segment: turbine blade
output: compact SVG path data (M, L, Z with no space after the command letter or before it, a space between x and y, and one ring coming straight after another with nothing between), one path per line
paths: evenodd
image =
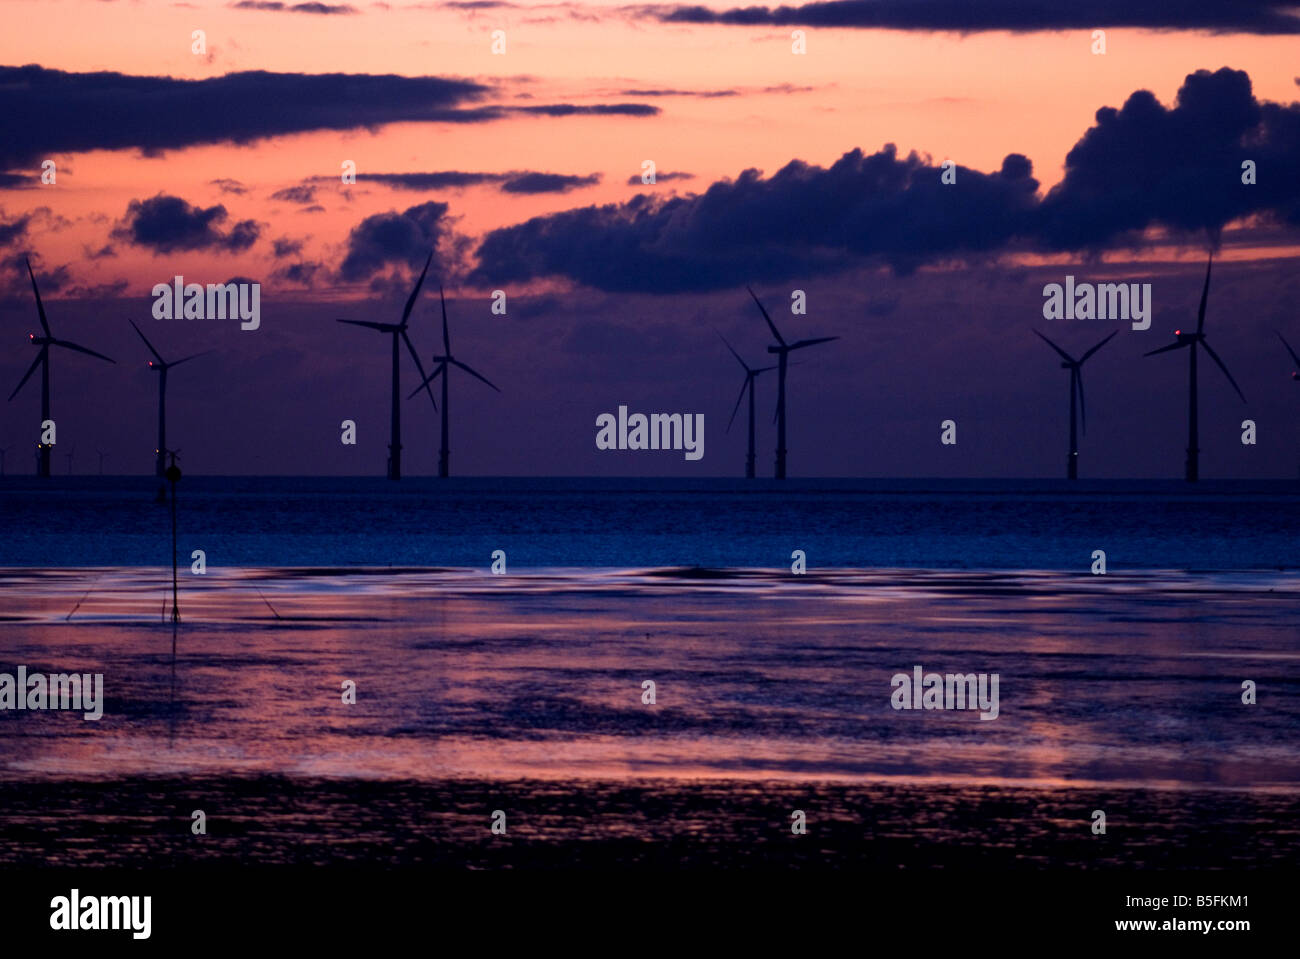
M1180 342L1176 341L1176 342L1149 352L1143 354L1144 357L1150 356L1185 347L1192 341L1184 342Z
M1275 331L1298 368L1300 370L1300 358L1285 339L1279 331Z
M746 287L754 301L758 307L774 336L782 346L786 345L786 341L782 337L768 313L749 286Z
M418 297L424 281L432 259L433 251L431 250L429 256L417 282L411 294L406 303L402 316L400 326L405 327Z
M746 389L750 387L752 382L752 376L747 375L743 383L737 400L730 417L724 433L728 433L745 394Z
M1205 340L1201 340L1201 344L1210 356L1219 367L1230 382L1244 403L1246 399L1236 382L1222 361Z
M371 321L360 321L344 319L338 319L337 322L373 329L382 332L395 332L401 328L391 324L384 324Z
M1086 352L1081 358L1079 362L1081 364L1094 354L1115 336L1120 332L1116 330L1093 347Z
M407 396L408 400L420 392L421 389L429 389L432 382L441 374L445 372L446 363L443 361L435 368L434 372L430 375Z
M477 372L467 365L457 360L448 358L450 362L481 381L498 392L502 391L489 380Z
M447 313L445 303L445 297L442 285L440 283L440 298L443 326L444 356L450 357L451 353L449 343L449 334Z
M825 337L801 340L791 345L788 349L793 350L836 340L841 337L836 336Z
M1212 260L1212 251L1207 261L1207 270L1201 299L1198 312L1198 321L1197 330L1198 334L1203 332L1210 279Z
M43 346L35 360L9 397L10 402L14 398L32 375L46 356L47 348Z
M50 345L56 345L73 350L105 360L111 363L116 363L110 357L74 343L67 341L52 339Z
M1067 353L1056 344L1036 329L1031 330L1043 340L1065 360L1073 365L1076 361Z
M738 353L719 331L715 330L715 332L744 369L745 369L747 373L751 372L749 367L745 363Z
M431 389L428 385L433 376L426 377L422 364L405 328L401 328L399 332L400 337L406 346L417 366L417 368L422 380L422 387L427 391L435 411L437 410L436 402ZM419 386L411 395L412 396L419 392Z
M160 365L166 365L163 359L133 320L129 320L130 323L150 351L158 361Z
M28 270L32 285L38 309L39 318L46 336L51 338L50 328L48 324L47 319L29 258L25 258L26 265Z
M173 367L193 359L210 354L213 350L206 350L198 354L194 354L187 356L168 365Z

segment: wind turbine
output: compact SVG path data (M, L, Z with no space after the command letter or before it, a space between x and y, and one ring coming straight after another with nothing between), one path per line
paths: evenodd
M7 452L13 447L0 448L0 476L5 475L5 459Z
M1296 369L1291 374L1293 380L1300 382L1300 358L1285 339L1279 331L1275 331L1289 354L1296 365Z
M1062 359L1061 367L1070 370L1070 445L1067 463L1067 478L1073 480L1078 478L1078 424L1076 420L1076 412L1081 415L1083 431L1086 435L1086 410L1081 375L1081 365L1115 336L1119 331L1113 332L1086 352L1077 361L1039 331L1035 329L1033 332L1046 342Z
M338 322L372 329L392 336L391 399L390 440L387 479L401 480L400 408L399 402L400 390L399 342L404 343L416 364L421 377L425 377L422 365L407 332L409 318L419 294L433 256L432 250L418 280L405 305L400 323L395 324L339 319ZM431 401L437 409L431 389L426 387Z
M719 337L724 343L745 371L745 378L738 398L726 428L728 433L747 391L748 393L748 450L746 462L746 478L755 478L755 400L754 381L759 374L777 368L773 366L754 369L750 368L726 339L719 332Z
M1247 400L1222 361L1209 345L1204 332L1204 325L1212 261L1212 252L1207 262L1207 271L1198 313L1198 323L1195 333L1184 333L1181 329L1175 331L1176 342L1144 354L1148 356L1188 347L1190 368L1189 385L1189 434L1185 477L1188 482L1195 482L1199 479L1198 462L1199 458L1198 437L1197 368L1197 346L1202 347L1223 372L1243 402Z
M67 474L72 475L73 459L75 452L75 444L66 455L68 463Z
M786 475L786 377L789 353L798 349L835 340L840 337L828 337L800 340L790 345L784 340L766 310L751 289L747 288L777 341L777 345L767 347L768 352L778 356L778 397L776 415L778 426L778 433L775 470L775 478L784 479Z
M29 258L26 262L44 335L28 334L32 345L40 347L40 352L8 399L12 401L38 367L42 369L41 423L50 421L50 346L57 346L83 353L114 363L111 358L85 347L53 337L46 316ZM37 448L37 475L44 478L50 477L52 445L41 442Z
M151 369L160 373L159 390L158 435L156 450L156 476L161 477L165 476L166 466L166 391L168 370L190 360L206 354L212 351L205 351L170 362L165 361L136 324L129 320L132 326L155 358L148 364ZM101 474L103 453L101 453Z
M99 475L103 475L104 460L107 454L103 451L97 449L96 451L99 457Z
M493 383L467 365L452 356L450 347L447 314L443 289L440 284L440 294L444 354L431 357L438 364L434 370L408 398L412 397L422 388L429 389L429 384L441 374L442 380L441 436L439 460L439 478L449 477L449 420L448 411L449 397L448 392L449 364L456 366L483 382L496 391L501 392Z

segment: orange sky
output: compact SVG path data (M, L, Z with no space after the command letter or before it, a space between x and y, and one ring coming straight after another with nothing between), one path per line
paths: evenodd
M555 6L475 13L360 4L357 16L327 16L236 10L219 1L182 6L150 0L110 3L93 0L7 0L0 63L195 78L248 70L462 76L500 85L493 102L653 103L663 109L658 117L515 118L484 124L399 124L372 131L309 133L243 146L220 143L146 159L133 150L59 157L59 189L0 193L0 205L10 216L42 204L77 227L34 237L49 264L66 263L102 246L131 199L167 192L202 206L225 203L233 220L252 217L272 226L263 236L306 240L305 257L337 264L349 229L367 214L411 206L432 198L448 202L460 230L478 238L485 230L573 206L626 200L636 189L625 182L650 158L663 171L690 171L696 179L657 186L658 191L699 189L750 166L771 173L793 158L826 165L854 146L872 152L889 142L981 170L994 170L1009 151L1028 155L1045 190L1060 178L1064 156L1102 105L1119 106L1134 89L1149 88L1167 105L1188 72L1227 65L1249 71L1257 97L1289 102L1297 98L1294 38L1110 29L1105 56L1092 55L1090 32L958 35L876 30L809 30L807 55L792 56L788 30L674 25L625 18L610 4L583 5L598 21L575 20ZM490 186L429 194L361 185L350 200L323 187L324 214L269 200L269 193L316 175L337 175L342 159L355 159L359 172L532 170L604 177L600 185L563 194L511 197ZM145 251L127 251L115 258L79 265L78 280L91 284L126 277L135 292L151 287L163 265ZM273 266L265 240L243 255L186 257L224 275L267 273ZM648 88L745 91L733 97L636 97L621 91ZM243 196L223 195L210 180L235 178L251 189ZM206 30L209 56L190 53L191 31ZM506 55L489 51L493 29L506 30ZM813 88L802 92L762 93L780 83Z

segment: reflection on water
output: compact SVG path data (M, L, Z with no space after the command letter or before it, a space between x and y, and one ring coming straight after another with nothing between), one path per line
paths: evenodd
M1300 793L1300 698L1294 618L1300 577L1283 573L1080 575L1051 572L840 570L797 577L767 570L538 570L502 577L464 569L247 569L183 576L175 659L172 626L162 620L170 570L112 569L0 570L0 670L103 672L107 704L98 724L57 712L0 712L0 779L29 780L245 774L355 780L764 781L1072 786L1089 784ZM974 713L892 710L889 678L918 664L930 671L1000 673L1000 717L983 723ZM1241 704L1241 681L1258 683L1259 705ZM342 703L343 681L356 682L356 705ZM656 683L656 705L641 702L645 680Z

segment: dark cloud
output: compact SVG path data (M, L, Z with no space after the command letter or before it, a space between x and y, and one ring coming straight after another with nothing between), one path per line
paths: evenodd
M6 190L29 189L40 184L39 177L35 175L0 172L0 190Z
M316 2L307 2L290 4L273 0L240 0L230 5L235 9L274 12L287 12L326 15L341 15L354 14L359 12L356 8L346 4L328 4Z
M26 214L16 219L8 221L0 220L0 247L12 245L20 241L26 236L31 219L31 214Z
M210 185L214 185L218 187L222 193L227 193L237 195L243 195L247 193L247 189L240 181L230 178L220 178L209 181Z
M535 194L557 192L567 192L574 189L597 184L601 178L599 174L593 174L582 176L535 172L529 172L508 178L502 184L502 191L519 194Z
M161 253L202 249L232 252L239 252L251 246L260 235L260 226L253 220L241 220L224 232L217 227L229 218L225 207L219 204L206 209L191 205L182 198L161 194L145 200L131 200L124 219L112 230L111 237Z
M561 117L581 115L653 116L660 112L656 106L632 103L584 105L562 104L523 106L468 105L492 92L489 86L463 79L385 75L303 74L251 71L200 80L131 76L113 72L72 73L30 65L0 68L0 171L22 168L51 153L137 148L152 154L194 145L227 142L247 143L263 138L307 131L371 128L394 122L486 123L521 113Z
M302 240L294 240L287 237L282 237L273 241L273 255L278 259L296 255L300 253L304 245Z
M942 166L914 153L900 158L892 144L871 156L854 149L826 169L795 160L767 179L757 169L711 185L703 194L663 198L644 191L626 203L563 211L490 232L480 244L475 280L495 284L554 275L608 291L676 292L713 289L761 278L770 281L834 272L868 261L884 262L903 275L925 263L996 255L1012 249L1081 250L1140 239L1143 228L1164 226L1200 243L1232 220L1255 214L1296 226L1300 220L1300 104L1283 105L1255 100L1246 73L1225 69L1188 75L1174 106L1166 109L1146 90L1133 94L1122 109L1104 108L1067 157L1065 180L1042 198L1028 158L1010 153L995 173L955 167L955 184L941 183ZM1242 161L1256 161L1258 184L1242 185Z
M696 175L684 172L664 172L662 173L656 173L656 183L678 180L694 179ZM653 184L643 184L642 174L634 174L627 179L628 185L641 186L648 186Z
M644 16L672 23L722 24L748 26L801 26L958 32L1003 31L1020 32L1125 27L1164 30L1203 30L1217 33L1300 34L1300 20L1288 13L1294 0L1186 0L1177 4L1162 0L1083 0L1071 4L1057 0L871 0L830 0L794 6L755 6L716 9L695 5L646 5L633 9Z
M708 90L653 89L627 89L619 92L625 96L650 97L680 97L721 98L738 96L741 91L734 89Z
M309 287L313 285L315 276L323 270L323 264L312 261L304 261L289 265L273 273L274 278L284 280L294 284Z
M449 235L450 227L447 219L448 205L431 201L400 212L392 211L367 217L351 231L347 241L347 252L340 270L340 276L344 281L353 282L369 278L389 264L404 264L414 268L422 265L431 250L435 249Z
M1037 184L1024 157L1008 157L1001 172L989 174L958 168L959 189L940 184L940 170L913 154L900 159L892 145L873 155L851 150L827 170L795 160L768 179L752 168L735 179L714 183L704 194L661 199L645 192L623 204L564 211L491 232L480 246L478 278L494 284L556 274L605 290L659 292L711 289L761 278L772 280L842 269L857 258L879 254L901 271L946 254L993 250L1008 242L1033 208Z
M200 80L129 76L114 72L73 73L30 66L0 68L0 169L14 169L51 153L98 149L138 148L154 151L225 141L246 142L265 137L318 129L340 130L400 121L438 120L456 116L458 105L482 97L489 88L471 81L445 78L331 74L317 75L247 72Z
M279 190L271 194L271 199L281 201L303 204L311 204L315 202L315 187L307 185L298 185Z
M1067 154L1065 178L1047 195L1042 208L1041 236L1049 247L1070 248L1099 245L1156 223L1179 231L1218 231L1226 222L1254 213L1267 213L1292 224L1300 224L1300 189L1294 173L1300 169L1300 106L1256 101L1248 74L1224 68L1212 73L1202 70L1187 77L1172 108L1165 108L1149 91L1136 91L1119 110L1109 107L1097 110L1095 123ZM1256 162L1258 182L1254 186L1242 184L1242 163L1248 159Z
M525 194L544 193L559 193L599 183L602 176L596 173L585 176L528 171L490 172L446 171L423 172L358 174L358 183L378 183L397 189L420 191L462 188L481 185L497 185L505 192ZM313 182L323 182L333 177L312 177Z

